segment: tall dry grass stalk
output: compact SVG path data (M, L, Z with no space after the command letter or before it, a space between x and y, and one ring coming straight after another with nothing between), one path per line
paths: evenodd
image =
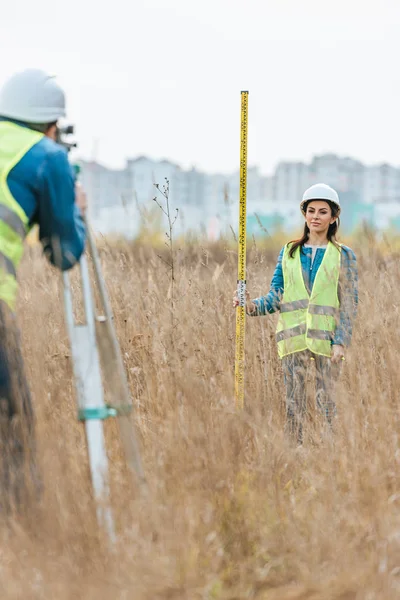
M83 425L77 422L70 355L62 306L61 278L32 250L28 251L20 273L19 321L22 331L24 354L37 416L39 462L45 485L42 505L27 507L25 515L0 524L0 597L4 599L167 600L178 599L334 600L400 598L400 531L399 302L400 271L397 263L390 264L372 248L358 249L360 276L360 310L352 348L348 355L339 388L337 432L332 439L323 435L312 401L304 446L296 450L284 437L284 392L274 336L277 315L247 320L246 339L245 410L239 415L234 408L235 315L230 303L236 284L236 253L219 246L193 246L177 250L175 291L176 315L172 348L168 273L154 251L143 247L112 249L103 244L101 258L135 405L144 465L150 488L150 499L141 500L126 471L114 421L105 423L112 479L112 498L119 538L115 555L109 554L95 524ZM253 297L267 291L279 248L268 251L252 246L248 259L248 286Z

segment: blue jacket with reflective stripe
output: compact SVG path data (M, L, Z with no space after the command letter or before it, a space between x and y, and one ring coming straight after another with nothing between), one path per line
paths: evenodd
M348 247L342 244L342 259L340 285L339 297L340 301L340 318L332 343L349 347L352 337L352 326L357 313L358 301L358 273L355 253ZM257 305L257 310L253 316L264 315L278 311L280 307L280 302L284 289L284 283L282 263L284 248L281 249L268 294L252 301ZM318 248L312 264L312 249L303 247L300 257L304 281L307 289L311 291L325 252L325 248Z
M78 261L84 250L86 238L86 228L78 208L75 203L75 180L73 170L69 162L66 149L45 136L29 150L10 172L7 181L10 192L28 216L30 224L37 224L39 228L39 238L43 246L44 252L51 263L63 271L70 268ZM0 117L1 121L8 120L23 126L17 121Z

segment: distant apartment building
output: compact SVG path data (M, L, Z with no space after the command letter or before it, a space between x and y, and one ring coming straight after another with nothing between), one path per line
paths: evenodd
M159 184L160 188L169 180L171 209L179 208L180 214L177 230L206 228L211 223L221 231L237 225L240 190L239 170L229 174L206 174L194 168L185 171L178 165L168 161L156 161L144 156L127 160L125 169L113 170L92 161L81 161L82 182L89 196L90 217L98 229L106 233L112 231L133 237L139 226L141 211L154 209L153 198L157 195L160 202L164 201L153 184ZM385 164L370 167L348 157L339 157L334 154L315 155L309 164L301 162L280 162L271 176L262 175L257 167L249 167L247 174L247 214L277 216L276 222L283 222L289 230L301 224L301 216L298 208L300 199L305 189L314 183L323 182L333 186L339 192L343 206L343 222L352 228L367 215L369 219L375 218L378 227L388 227L392 216L398 220L400 216L400 168Z
M400 170L388 164L383 164L376 166L370 167L366 173L364 186L364 202L368 205L374 207L375 224L380 229L388 228L393 220L398 222L400 215Z
M369 167L366 171L364 181L364 189L363 191L364 201L369 204L400 203L400 170L387 164Z

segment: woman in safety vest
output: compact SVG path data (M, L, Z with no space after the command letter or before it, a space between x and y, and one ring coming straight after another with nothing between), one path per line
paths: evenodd
M280 311L276 332L276 339L279 356L282 360L286 393L287 424L290 434L296 436L298 443L302 443L302 425L306 410L306 391L305 384L306 366L310 359L314 360L316 368L316 398L318 407L324 414L329 425L336 414L334 395L334 384L337 380L346 348L350 345L353 323L356 316L358 300L358 278L356 256L352 250L336 241L341 208L337 192L326 184L315 184L305 191L300 207L306 221L302 237L285 245L280 252L269 293L265 296L251 300L246 291L246 313L251 316L259 316ZM236 292L233 301L234 308L238 305L238 297Z

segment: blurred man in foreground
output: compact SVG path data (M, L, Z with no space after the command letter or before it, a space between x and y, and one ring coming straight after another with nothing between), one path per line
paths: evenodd
M36 472L34 412L24 370L19 334L15 319L15 310L18 290L17 271L24 249L24 239L32 227L37 224L44 252L51 264L63 271L72 268L80 258L85 249L86 231L83 216L86 209L86 196L75 184L73 171L68 160L66 149L58 143L58 120L66 116L64 93L52 76L39 69L28 69L12 76L0 90L0 414L1 488L10 494L0 493L0 502L11 502L22 505L24 488L23 466L27 457L35 486L40 488Z

